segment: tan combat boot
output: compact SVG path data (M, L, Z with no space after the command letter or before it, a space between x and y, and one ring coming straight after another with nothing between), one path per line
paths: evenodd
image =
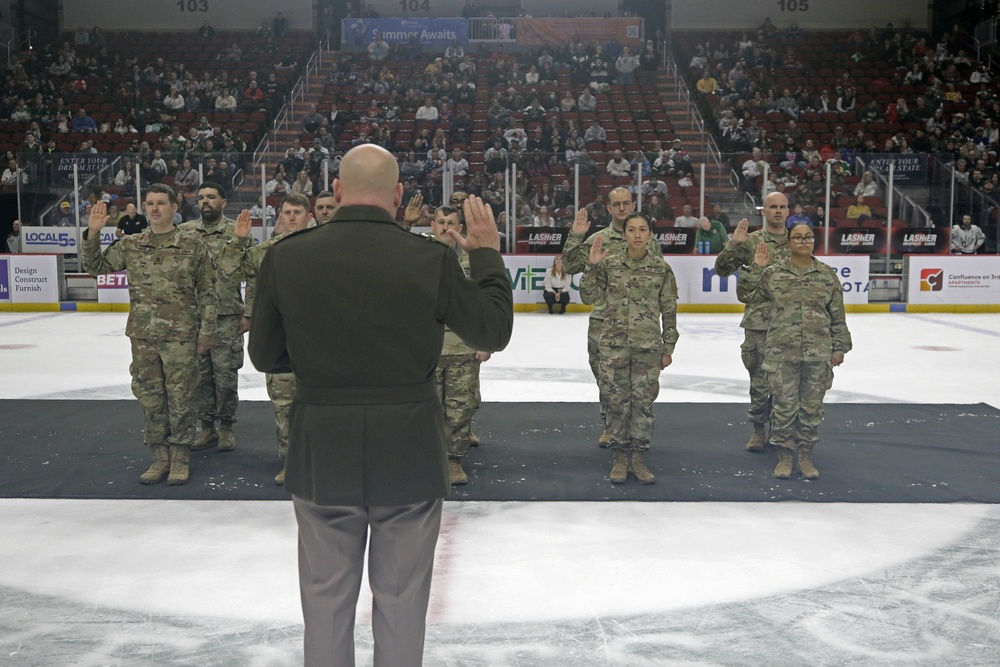
M273 482L277 485L283 486L285 481L286 468L285 467L276 475Z
M607 448L612 439L610 434L607 429L605 429L599 439L598 443L600 448Z
M800 445L798 448L798 466L803 478L807 480L815 480L819 478L819 472L813 463L812 458L813 445Z
M628 471L634 475L640 484L651 484L655 482L655 477L648 469L644 461L644 451L634 449L631 453L631 460Z
M759 453L763 451L766 440L765 429L764 424L754 423L754 432L746 444L744 449L748 452Z
M468 481L468 477L462 466L460 457L453 457L449 456L448 463L449 481L451 485L465 485Z
M149 469L140 476L139 480L141 484L151 485L161 481L168 475L170 468L169 446L161 444L149 445L153 455L153 462Z
M614 484L621 484L626 482L628 473L628 455L625 450L617 449L612 450L613 458L613 467L610 474L610 481Z
M216 445L220 436L216 430L214 421L202 421L201 430L197 436L191 447L191 451L198 451L206 449Z
M221 452L226 452L234 450L236 446L235 437L232 428L232 422L221 422L218 432L218 439L217 450Z
M478 447L480 444L480 440L478 436L475 432L470 431L470 435L469 446L472 447Z
M190 452L191 448L188 446L171 446L170 470L168 478L168 485L181 485L187 483L189 478L189 466Z
M792 450L785 447L775 446L778 456L778 464L773 472L773 477L781 479L789 479L791 475L793 466L793 454Z

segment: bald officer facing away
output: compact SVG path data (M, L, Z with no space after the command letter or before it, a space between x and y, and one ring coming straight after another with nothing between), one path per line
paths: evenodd
M371 530L368 564L373 601L374 666L381 667L421 666L426 614L443 498L449 491L443 412L437 397L434 372L442 347L445 324L476 349L496 351L508 344L513 324L512 293L499 250L499 238L491 210L474 196L465 202L467 237L451 232L456 243L469 253L471 279L465 277L454 251L440 242L403 231L393 219L403 197L396 160L386 150L369 143L352 149L344 157L333 189L338 208L330 223L285 238L267 252L259 272L249 348L250 358L260 372L296 374L296 390L292 408L285 488L292 493L299 530L299 578L305 624L304 653L306 667L355 664L353 630L369 526Z

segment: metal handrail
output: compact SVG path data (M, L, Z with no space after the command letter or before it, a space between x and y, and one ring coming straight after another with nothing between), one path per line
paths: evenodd
M15 35L6 42L7 52L7 62L8 66L11 64L13 55L18 48L26 43L30 51L32 48L32 31L29 29Z

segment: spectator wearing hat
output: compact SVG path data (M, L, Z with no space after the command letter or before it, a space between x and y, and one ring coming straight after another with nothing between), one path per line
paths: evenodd
M59 206L59 213L60 217L55 221L55 226L64 227L69 227L75 225L71 217L71 204L67 201L62 201Z

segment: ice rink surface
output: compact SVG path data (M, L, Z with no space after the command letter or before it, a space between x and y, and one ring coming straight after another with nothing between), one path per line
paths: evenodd
M425 658L427 666L908 665L992 665L1000 663L1000 509L991 505L949 505L762 503L452 503L447 503L436 563ZM296 533L290 502L0 500L0 667L280 666L301 664L301 626L295 566ZM828 402L1000 403L1000 315L849 314L855 348L838 371ZM0 399L122 399L124 410L136 410L129 387L129 350L123 314L0 313ZM585 354L586 315L517 314L512 344L482 367L483 401L592 402L598 397ZM739 355L739 315L679 314L675 362L661 377L660 402L746 402L747 380ZM369 599L364 592L359 606L358 665L370 664ZM240 372L242 400L267 400L262 376L248 365ZM650 458L655 473L655 449L670 450L670 433L657 433ZM17 420L15 404L0 402L0 420ZM482 462L490 456L488 444L472 454ZM732 456L747 457L740 442L733 442ZM263 436L238 430L237 439Z

